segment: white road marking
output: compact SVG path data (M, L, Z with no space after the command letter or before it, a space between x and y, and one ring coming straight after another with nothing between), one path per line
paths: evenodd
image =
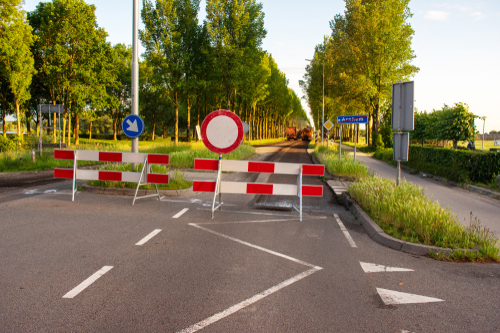
M334 214L334 216L341 229L348 241L352 248L357 248L357 246L354 241L350 235L342 222L337 214Z
M408 304L419 303L442 302L445 300L435 298L418 295L389 290L385 289L377 288L378 293L386 305Z
M225 310L214 315L191 326L178 332L179 333L192 333L204 328L207 326L212 324L252 304L257 302L262 299L304 278L322 269L322 268L316 266L307 271L297 275L296 276L270 288L248 299L230 307Z
M73 298L93 283L102 276L113 268L113 266L105 266L91 276L76 287L63 296L63 298Z
M302 279L303 279L316 272L323 269L322 267L316 266L289 256L267 249L261 247L211 230L200 226L198 224L190 223L189 225L239 243L289 260L309 267L312 268L272 287L256 295L230 307L225 310L214 315L191 326L178 332L179 333L193 333L222 319L278 291Z
M278 219L274 220L263 220L247 221L227 222L207 222L197 223L197 225L205 225L224 224L235 224L254 223L264 223L277 222L281 222L296 221L294 222L300 221L297 219Z
M292 257L273 251L253 244L234 238L214 231L200 226L198 224L190 223L189 225L203 230L214 234L219 236L239 243L268 253L272 254L276 256L281 257L294 262L310 267L316 267L316 266Z
M405 268L393 267L385 266L371 263L361 262L360 263L360 264L365 273L380 272L406 272L413 271L415 270Z
M176 219L183 215L185 213L189 210L188 208L184 208L184 209L180 211L180 212L173 216L174 219Z
M161 232L161 229L156 229L137 243L134 245L142 246L144 244L160 232Z

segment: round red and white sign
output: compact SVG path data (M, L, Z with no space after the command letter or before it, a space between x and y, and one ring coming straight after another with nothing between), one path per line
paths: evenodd
M209 150L218 154L226 154L233 151L242 143L244 132L243 125L239 117L231 111L225 110L219 110L211 113L204 120L201 127L201 137L202 141Z

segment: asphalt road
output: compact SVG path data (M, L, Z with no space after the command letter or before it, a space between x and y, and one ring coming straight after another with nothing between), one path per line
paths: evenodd
M78 193L75 202L71 202L71 182L61 182L27 189L13 188L0 192L0 332L398 332L500 332L498 305L500 289L500 266L496 264L472 264L440 262L395 251L375 243L367 236L351 214L335 203L330 192L316 202L305 205L304 219L300 223L296 212L254 208L256 198L245 195L223 196L224 208L210 220L210 194L192 193L186 196L141 200L131 207L132 198L125 196L105 196L87 192ZM294 146L281 156L284 161L308 161L303 142L291 142ZM249 179L240 173L226 174L227 179ZM405 268L413 271L396 271L387 267ZM431 297L432 302L416 295Z
M457 221L463 225L468 226L471 220L471 212L474 220L476 217L481 223L495 233L496 237L500 237L500 200L494 199L487 196L472 192L429 178L424 178L418 175L412 175L401 169L401 178L418 185L425 189L426 195L434 201L437 201L443 207L448 207L451 213L457 215ZM359 161L367 165L372 172L386 178L396 180L397 171L396 167L376 159L367 154L360 154L357 152L356 157ZM354 150L350 147L347 147L343 145L341 149Z

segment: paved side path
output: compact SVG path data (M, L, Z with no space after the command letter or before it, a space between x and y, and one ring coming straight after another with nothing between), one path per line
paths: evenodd
M401 172L401 178L418 185L425 189L426 195L434 201L438 201L442 207L448 207L452 213L458 215L458 222L464 225L469 225L471 213L480 220L481 224L487 227L496 234L497 238L500 237L500 200L495 199L443 183L430 178L424 178L418 175L412 175L403 170ZM367 154L361 154L357 152L356 159L368 166L371 172L378 175L395 180L397 174L396 167L376 159ZM342 149L354 151L352 147L342 145Z

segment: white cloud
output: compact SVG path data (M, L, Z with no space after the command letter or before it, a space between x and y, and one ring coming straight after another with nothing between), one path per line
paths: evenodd
M487 16L483 14L480 12L472 12L474 13L469 14L477 20L480 20L486 17Z
M448 18L451 14L447 12L431 10L426 13L424 17L425 19L437 21L444 21L448 19Z

